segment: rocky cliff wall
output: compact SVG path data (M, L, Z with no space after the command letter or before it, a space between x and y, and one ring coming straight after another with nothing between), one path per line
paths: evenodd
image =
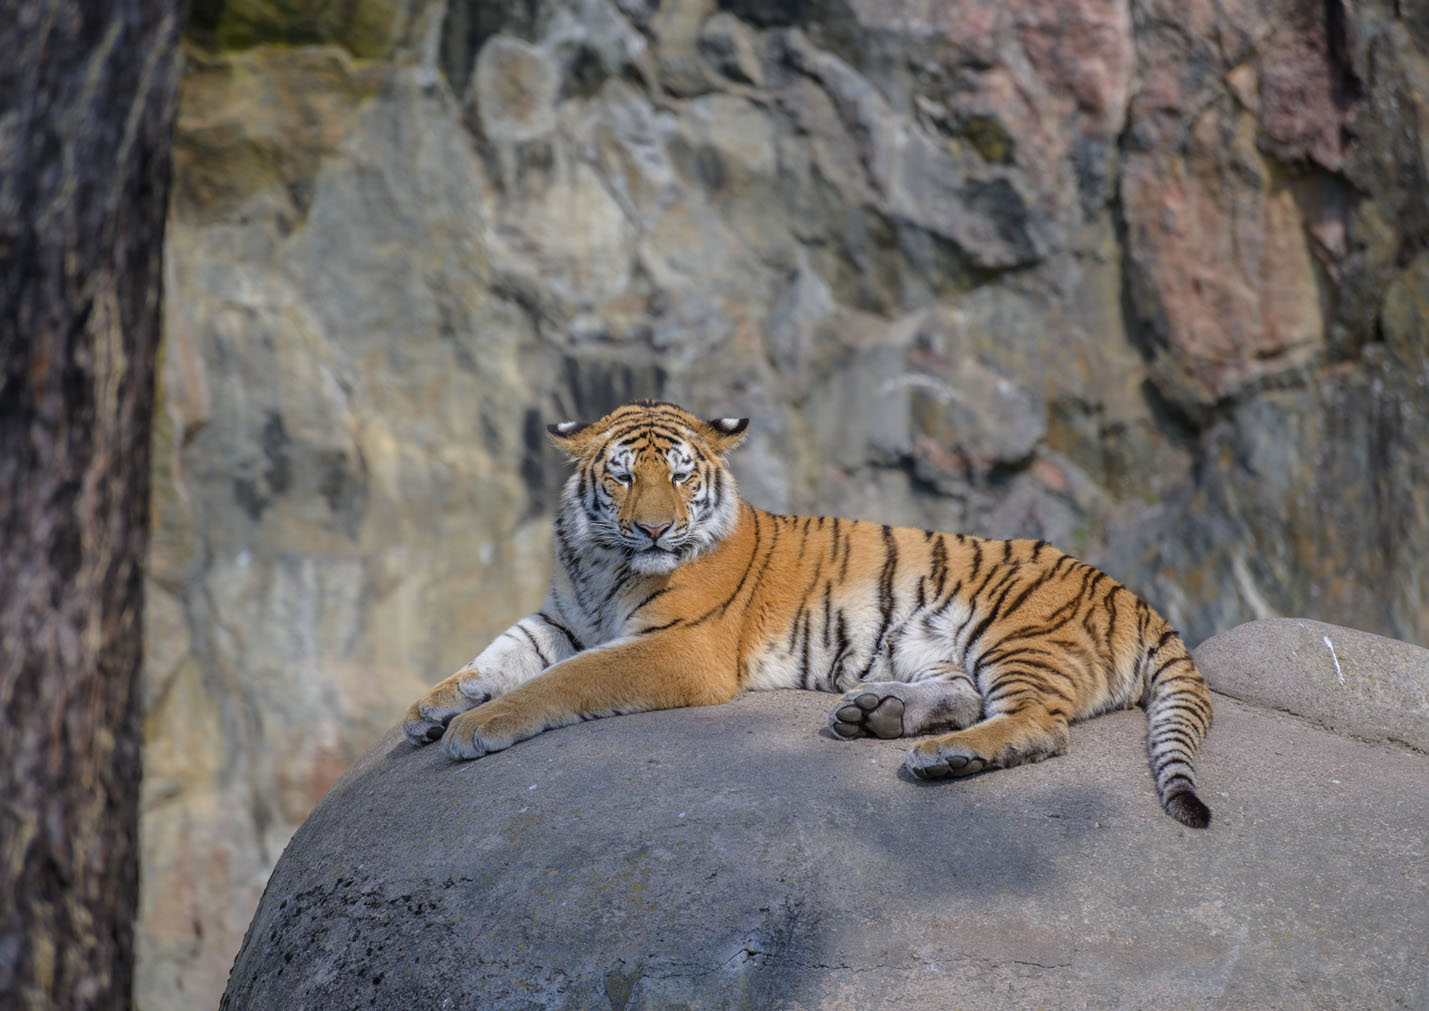
M1294 613L1429 643L1429 54L1429 15L1419 5L1298 0L942 0L526 0L500 8L470 0L361 0L348 4L196 0L176 150L150 581L140 1004L150 1010L214 1005L268 872L289 835L339 772L389 726L419 689L464 661L541 596L561 462L544 444L543 425L651 394L754 421L735 465L746 495L765 507L859 516L993 535L1044 536L1102 565L1157 604L1194 642L1245 618Z

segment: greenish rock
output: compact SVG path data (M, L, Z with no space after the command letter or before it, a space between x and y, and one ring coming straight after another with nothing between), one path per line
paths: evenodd
M301 46L338 45L360 59L390 58L400 46L411 43L420 15L427 6L424 0L352 0L334 4L323 0L192 0L185 35L202 48L213 51L236 51L263 45Z

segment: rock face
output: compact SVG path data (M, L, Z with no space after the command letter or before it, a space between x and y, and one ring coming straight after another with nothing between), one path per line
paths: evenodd
M149 608L148 709L139 1000L149 1010L211 1005L277 853L319 796L423 687L463 662L541 596L561 462L544 444L543 425L651 394L755 421L735 464L745 494L764 507L843 514L991 535L1043 536L1108 568L1197 640L1251 617L1298 613L1429 643L1429 345L1429 21L1416 4L1079 0L794 3L781 0L542 0L521 4L372 0L348 4L198 0L175 152Z
M898 772L906 744L896 741L839 742L821 728L834 696L784 691L747 696L727 706L611 718L547 733L467 765L389 733L342 778L299 831L278 863L234 967L222 1008L445 1007L456 1009L967 1007L1309 1008L1419 1006L1429 997L1421 959L1429 917L1429 877L1423 873L1429 762L1422 753L1347 740L1284 715L1218 697L1216 726L1198 760L1201 785L1216 814L1208 832L1186 831L1159 811L1146 767L1143 714L1123 711L1075 727L1069 753L1043 763L928 786Z

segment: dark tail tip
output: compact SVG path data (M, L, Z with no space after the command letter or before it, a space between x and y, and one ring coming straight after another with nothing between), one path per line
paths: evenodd
M1207 828L1211 820L1211 812L1193 791L1187 790L1168 797L1164 804L1165 811L1178 821L1191 828Z

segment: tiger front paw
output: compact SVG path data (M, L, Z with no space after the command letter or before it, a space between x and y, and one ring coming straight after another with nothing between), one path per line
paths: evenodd
M403 724L404 733L414 744L423 745L442 738L452 719L490 699L490 694L481 689L474 671L462 670L440 683L410 707Z
M514 716L498 701L487 703L451 718L442 736L442 748L449 758L460 760L471 760L508 747L532 733L522 733Z

